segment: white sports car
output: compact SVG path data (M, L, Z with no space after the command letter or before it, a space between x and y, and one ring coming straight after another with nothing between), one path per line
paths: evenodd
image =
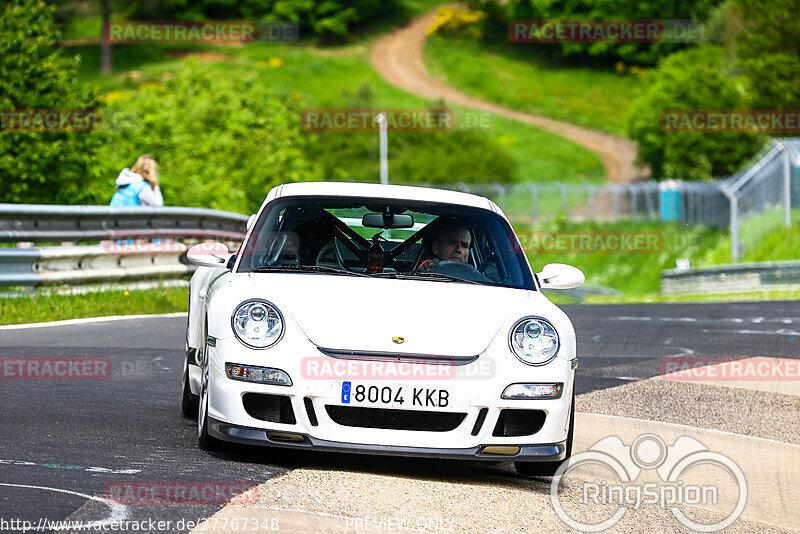
M220 243L197 244L188 251L189 260L200 266L191 280L182 408L187 416L196 416L200 448L211 449L221 440L237 443L342 452L480 460L512 460L523 475L551 475L571 454L576 357L575 332L567 316L541 293L541 288L572 288L584 282L583 272L568 265L551 264L535 275L503 211L489 199L464 193L416 187L339 183L293 183L272 188L257 214L250 219L242 246L236 254Z

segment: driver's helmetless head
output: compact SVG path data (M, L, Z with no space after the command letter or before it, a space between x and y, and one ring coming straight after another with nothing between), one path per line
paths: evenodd
M451 226L444 229L431 244L431 249L435 257L442 261L454 260L467 262L469 257L469 250L471 243L471 237L469 232L466 228L455 226Z

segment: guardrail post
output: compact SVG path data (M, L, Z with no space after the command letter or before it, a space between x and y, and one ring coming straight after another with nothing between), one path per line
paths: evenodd
M493 183L492 185L495 190L498 194L498 204L501 208L501 209L505 210L506 191L504 187L497 183Z
M730 206L730 221L729 226L731 237L731 245L732 249L731 254L733 263L738 261L739 246L738 239L738 200L734 194L723 184L720 184L720 189L724 196L729 200Z
M527 182L527 186L531 193L531 224L535 223L538 215L537 213L538 209L538 190L537 186L533 183L529 181Z
M556 185L559 187L561 194L561 198L562 212L568 213L567 190L565 185L560 181L555 181Z
M643 185L643 193L645 197L645 201L647 213L647 219L653 220L652 219L656 218L656 212L651 194L651 191L647 190L653 188L649 182L647 185ZM656 193L658 190L656 187Z
M638 192L636 187L634 184L630 184L625 187L629 195L631 204L631 217L634 221L638 219L638 207L637 203L638 199Z
M784 155L783 166L784 212L785 212L784 217L785 227L791 227L791 175L790 154L788 149L782 141L777 141L782 150Z

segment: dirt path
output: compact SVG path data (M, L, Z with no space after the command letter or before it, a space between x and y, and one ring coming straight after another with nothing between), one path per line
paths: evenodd
M647 176L647 172L635 167L633 163L637 152L636 144L628 139L563 122L539 115L515 111L465 94L434 79L426 69L423 58L423 51L427 35L426 30L436 19L436 9L418 17L408 25L384 36L376 42L371 52L371 64L391 84L408 92L430 99L444 99L449 103L488 112L529 124L568 139L587 148L600 156L607 171L609 180L615 183L626 183Z

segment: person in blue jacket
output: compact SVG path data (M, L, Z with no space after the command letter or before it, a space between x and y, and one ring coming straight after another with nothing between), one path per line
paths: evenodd
M158 174L157 163L151 155L145 154L138 158L132 169L124 168L116 180L117 189L112 197L110 205L114 207L153 206L163 206L163 198L158 183Z

